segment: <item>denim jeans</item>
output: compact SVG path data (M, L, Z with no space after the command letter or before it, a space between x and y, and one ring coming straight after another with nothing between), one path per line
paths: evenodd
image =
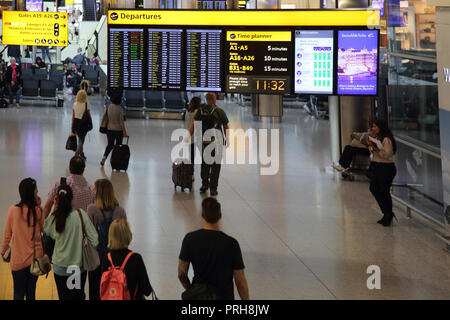
M14 294L14 300L22 300L26 297L27 300L35 300L35 296L36 284L38 277L31 274L30 271L30 266L25 268L17 271L12 271L13 280Z
M15 93L13 89L12 90L11 84L6 84L7 89L9 93L9 103L12 104L13 104L14 98L14 94L16 98L16 103L20 104L20 99L22 91L22 87L20 85L17 89Z
M43 46L42 49L42 57L43 55L42 59L44 63L45 61L45 56L47 55L48 58L50 63L52 63L50 55L49 48L48 46Z
M122 144L123 138L123 131L116 131L108 130L107 132L107 136L108 144L106 148L104 153L104 157L107 158L109 154L112 150L116 144Z

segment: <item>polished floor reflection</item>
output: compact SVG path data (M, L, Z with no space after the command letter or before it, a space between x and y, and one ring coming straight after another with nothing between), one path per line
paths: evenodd
M222 102L231 122L231 128L280 128L280 171L274 176L259 176L259 165L224 165L221 173L218 198L223 208L223 230L238 240L242 248L251 299L450 299L450 258L430 228L416 219L408 220L400 208L395 209L400 222L389 229L375 223L381 216L365 182L344 182L330 169L329 122L312 119L299 110L285 109L284 122L278 125L253 121L250 109ZM199 168L196 168L195 190L191 193L175 192L171 180L170 150L174 144L171 140L172 130L183 126L183 122L176 120L146 120L129 118L126 123L130 138L131 158L128 173L112 172L108 161L103 170L99 164L106 142L106 137L97 132L103 110L102 101L97 94L93 101L94 130L86 137L85 152L87 159L86 177L92 183L99 178L106 177L112 180L120 202L126 209L133 232L133 240L131 249L143 255L152 285L161 299L179 299L182 289L177 278L177 265L180 246L185 233L202 226L199 210L203 196L199 194ZM0 109L0 229L3 233L8 207L18 201L18 184L22 178L30 176L37 180L40 195L44 200L53 183L67 172L68 162L73 153L64 149L71 119L71 97L66 97L65 109L56 109L52 106L23 104L22 109ZM0 299L12 299L12 279L8 264L0 262ZM58 299L52 276L38 280L37 299ZM381 290L369 290L366 284L368 276L367 267L371 265L378 265L381 269Z

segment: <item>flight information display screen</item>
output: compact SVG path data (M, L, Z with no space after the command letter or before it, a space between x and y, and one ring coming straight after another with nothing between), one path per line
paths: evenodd
M186 29L186 91L222 91L221 78L221 70L222 66L221 61L221 52L222 30L190 29Z
M143 74L144 56L144 29L136 28L109 28L109 66L108 70L109 78L109 86L115 88L121 88L126 89L137 88L142 89L144 84Z
M377 95L377 84L378 78L377 74L378 66L378 30L340 30L338 33L338 50L337 93L347 95Z
M291 92L290 84L291 80L290 71L292 59L291 31L241 31L227 30L226 35L226 91L240 93L262 93L287 94Z
M295 83L294 90L296 94L332 94L334 90L334 74L333 70L334 66L334 30L295 30L295 56L294 79Z
M148 76L147 87L154 89L182 89L182 69L181 65L182 53L182 29L155 29L149 28L147 30L148 44Z

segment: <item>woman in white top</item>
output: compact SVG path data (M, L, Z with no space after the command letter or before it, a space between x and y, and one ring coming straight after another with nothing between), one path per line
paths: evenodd
M89 118L91 119L90 110L90 105L87 100L87 95L85 90L79 90L76 97L76 100L73 106L72 121L72 131L71 135L75 135L78 137L78 141L77 148L75 152L75 156L80 156L86 160L83 150L83 146L85 138L87 132L85 128L81 124L81 120L83 116L84 112L86 112L89 114Z
M377 222L385 226L389 226L395 216L392 209L392 200L390 190L393 180L396 175L396 168L393 157L396 152L396 143L391 131L385 121L379 120L375 120L372 126L372 131L376 136L377 141L373 140L369 140L369 149L373 156L369 169L371 182L370 183L370 190L377 201L383 214L383 218Z
M194 117L197 111L201 108L202 102L201 103L201 98L199 97L194 96L190 101L188 110L187 111L185 115L185 121L186 129L189 129L194 121ZM195 154L195 152L194 135L192 133L191 138L191 151L190 155L191 163L194 164ZM194 181L194 173L193 171L192 177L192 181Z

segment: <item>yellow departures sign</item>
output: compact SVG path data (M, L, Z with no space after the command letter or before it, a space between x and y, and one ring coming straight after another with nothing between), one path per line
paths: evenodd
M338 10L244 10L222 10L220 11L208 10L126 10L117 9L108 11L108 24L131 25L172 25L180 26L184 25L189 26L327 26L331 27L338 26L353 26L376 27L380 25L380 12L377 10L350 9Z
M37 12L15 11L3 11L3 44L12 45L24 45L47 46L68 46L68 17L67 13L53 12Z

